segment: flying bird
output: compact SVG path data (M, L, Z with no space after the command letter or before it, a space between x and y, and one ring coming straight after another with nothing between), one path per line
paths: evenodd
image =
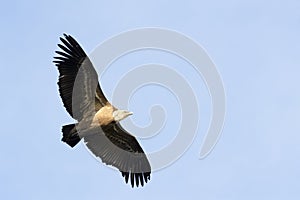
M61 44L57 44L61 51L55 51L56 55L53 61L57 67L59 72L59 77L58 81L59 91L63 104L67 111L77 123L62 126L62 141L73 147L83 139L85 144L93 154L101 159L103 163L115 167L120 171L126 182L130 181L132 187L141 185L142 186L150 180L151 168L146 155L136 139L136 138L124 129L119 122L123 119L133 114L126 110L122 110L115 107L107 100L102 91L98 80L98 76L92 62L78 43L72 36L64 34L64 37L60 37Z

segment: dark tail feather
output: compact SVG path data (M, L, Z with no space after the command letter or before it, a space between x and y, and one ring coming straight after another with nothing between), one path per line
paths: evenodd
M78 134L76 129L75 124L68 124L70 125L66 125L62 127L63 136L62 141L67 143L69 146L74 147L81 139Z

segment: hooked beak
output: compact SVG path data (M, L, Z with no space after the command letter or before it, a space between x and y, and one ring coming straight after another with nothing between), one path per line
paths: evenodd
M129 112L128 110L127 115L128 116L133 115L133 112Z

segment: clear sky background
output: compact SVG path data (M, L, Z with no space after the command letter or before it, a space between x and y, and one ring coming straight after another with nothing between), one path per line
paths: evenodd
M260 1L256 0L204 1L189 0L180 2L162 0L142 1L19 1L14 0L3 3L0 8L1 26L0 36L1 80L1 101L0 190L0 199L149 199L259 199L300 199L300 169L300 95L299 90L300 58L300 2L296 0L272 0ZM227 98L227 114L222 136L213 152L203 160L198 159L201 142L209 121L210 109L209 96L201 79L192 75L192 71L187 70L185 76L190 77L191 85L195 89L202 110L199 130L194 142L187 152L176 162L167 168L153 173L151 181L143 188L133 189L125 184L120 174L95 160L81 143L73 150L61 142L61 125L73 122L63 107L58 93L57 80L58 73L52 62L58 39L64 32L71 34L76 38L87 52L91 52L99 43L112 36L126 30L151 26L173 29L188 35L203 46L214 61L223 79ZM114 78L122 76L118 68L123 64L129 67L150 62L152 57L156 62L162 56L145 52L144 57L131 55L123 61L119 61L103 74L102 86L109 99L112 95L111 91L115 85ZM131 119L140 125L148 124L148 103L142 103L146 98L146 94L164 93L163 89L152 86L134 96L128 107L137 114ZM172 125L176 126L177 112L168 119L169 123L161 134L168 138L173 138ZM155 139L139 140L146 151L154 151L158 145ZM170 58L166 55L165 61L178 70L183 69L174 58ZM170 106L175 102L170 94Z

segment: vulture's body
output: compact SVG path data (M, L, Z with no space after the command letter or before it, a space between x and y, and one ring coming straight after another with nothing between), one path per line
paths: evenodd
M65 38L59 38L64 45L58 44L62 51L55 51L59 56L55 57L54 61L59 71L59 80L58 82L60 95L67 111L78 123L66 125L62 127L63 136L62 141L73 147L83 138L85 143L90 150L105 163L113 166L119 169L125 179L126 183L130 180L132 187L142 185L150 179L151 168L147 158L143 150L135 138L130 134L118 122L133 113L123 110L119 110L108 102L101 89L98 80L98 76L90 60L83 50L73 37L69 35L64 35Z

